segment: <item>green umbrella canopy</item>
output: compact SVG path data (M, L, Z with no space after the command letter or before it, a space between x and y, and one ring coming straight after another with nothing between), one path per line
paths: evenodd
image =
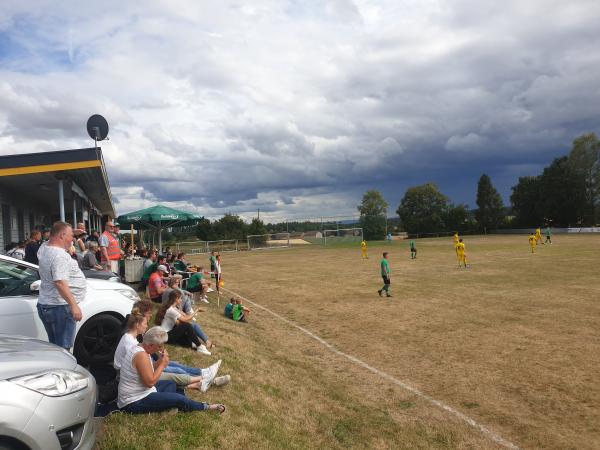
M116 220L122 228L132 224L137 228L150 228L180 226L186 226L195 225L201 217L199 215L171 208L161 205L157 205L152 207L132 212L119 216Z
M122 228L132 225L138 229L154 229L158 231L159 243L159 251L162 252L162 229L177 226L191 226L196 225L201 218L199 215L178 210L160 205L157 205L152 207L119 216L116 220Z

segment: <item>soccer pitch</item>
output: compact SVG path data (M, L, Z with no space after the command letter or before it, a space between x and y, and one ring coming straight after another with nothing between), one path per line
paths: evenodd
M417 240L418 257L410 260L407 241L369 244L369 260L361 260L359 244L324 247L314 245L270 251L223 254L224 287L262 307L247 304L254 311L249 325L223 320L213 295L203 323L219 343L224 372L233 374L229 388L209 390L210 400L228 403L228 413L220 418L177 417L177 423L203 423L202 435L213 445L226 448L498 448L514 446L524 448L597 448L600 444L600 386L599 380L600 354L600 282L598 278L600 236L555 235L553 245L538 246L536 254L531 254L526 236L465 236L469 268L459 270L451 238ZM130 430L153 418L110 417L100 448L109 448L122 430ZM379 298L379 262L382 251L390 252L393 298ZM175 349L176 356L189 362L200 357ZM206 255L189 258L205 264ZM160 426L170 426L163 416Z

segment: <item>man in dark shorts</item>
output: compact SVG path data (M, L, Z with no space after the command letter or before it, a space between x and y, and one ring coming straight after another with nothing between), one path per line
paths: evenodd
M390 276L391 272L388 261L388 252L383 252L383 258L380 263L381 271L381 275L383 279L384 285L378 292L379 296L382 297L384 290L387 297L392 297L389 291L391 283Z

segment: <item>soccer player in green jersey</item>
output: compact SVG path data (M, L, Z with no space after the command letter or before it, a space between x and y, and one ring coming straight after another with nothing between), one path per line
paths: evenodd
M415 243L413 239L411 239L409 245L410 247L411 259L416 259L417 253L417 251Z
M381 289L377 291L381 298L383 295L383 291L385 291L387 297L392 297L389 291L391 283L390 276L391 272L388 261L388 252L383 252L383 258L380 263L381 271L381 275L384 281L384 285Z
M551 230L550 226L547 226L546 231L546 239L545 243L548 243L552 244L551 237Z

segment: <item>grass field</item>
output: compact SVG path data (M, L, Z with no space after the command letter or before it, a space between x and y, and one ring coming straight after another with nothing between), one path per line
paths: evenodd
M167 449L206 448L244 449L281 448L444 448L503 448L491 435L522 448L600 448L600 282L597 273L600 262L600 236L555 236L555 244L538 247L537 254L530 254L526 236L466 237L470 269L458 269L451 238L417 240L418 260L410 261L406 241L369 244L370 260L361 260L359 245L322 248L318 246L224 254L222 264L226 288L282 316L277 317L255 305L250 324L234 323L223 318L215 296L199 323L219 345L214 357L203 357L184 349L171 348L171 358L203 366L223 358L221 372L233 375L230 386L210 389L207 394L191 393L192 398L225 403L229 410L221 417L204 413L136 417L119 414L108 417L96 448ZM378 265L382 250L390 251L393 299L381 298L375 293L381 286ZM487 434L455 414L439 407L442 403L487 429ZM395 382L407 384L441 403L437 405ZM332 348L293 327L292 323L312 332ZM357 360L379 370L379 374L362 366ZM206 254L196 260L206 264ZM357 359L351 360L331 347Z

